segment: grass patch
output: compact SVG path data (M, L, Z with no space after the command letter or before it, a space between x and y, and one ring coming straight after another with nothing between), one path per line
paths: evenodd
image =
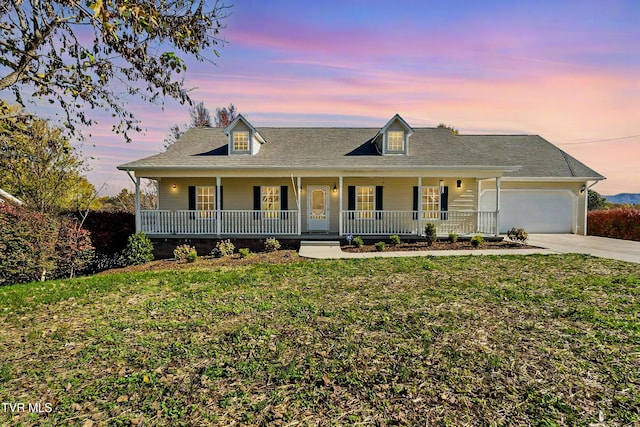
M537 256L360 259L294 262L281 265L254 264L228 268L123 273L0 288L0 401L51 404L52 413L0 412L0 424L33 425L81 425L88 420L109 425L174 425L287 424L295 421L311 425L576 425L626 425L638 423L640 402L640 265L575 255Z

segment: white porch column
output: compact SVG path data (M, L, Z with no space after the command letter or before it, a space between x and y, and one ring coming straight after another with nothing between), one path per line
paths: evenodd
M501 177L496 177L496 235L500 235L500 202L501 182Z
M298 231L297 234L301 236L302 214L301 210L302 211L301 189L301 176L298 176L297 179L297 192L296 190L297 198L298 211L297 224Z
M221 216L221 201L220 197L221 177L217 175L216 180L216 193L215 197L216 213L216 234L219 236L221 233L221 223L222 225Z
M422 218L423 220L422 209L422 177L418 177L418 192L417 196L418 214L418 223L417 236L421 236L423 231Z
M338 194L339 200L339 236L343 236L343 177L339 175L339 196Z
M140 195L140 178L136 176L135 185L135 222L136 232L141 231L141 213L140 208L141 210Z

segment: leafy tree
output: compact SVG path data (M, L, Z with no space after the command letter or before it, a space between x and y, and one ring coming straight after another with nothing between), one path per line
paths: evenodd
M50 127L46 121L28 116L17 116L0 119L0 180L0 185L21 199L29 206L41 212L57 212L64 210L85 208L91 201L95 192L94 187L81 175L84 170L84 162L64 136L62 129ZM18 108L12 107L4 110L10 112L20 112Z
M209 111L206 107L203 102L197 102L189 111L191 120L190 123L182 128L178 125L173 125L170 129L169 134L164 141L164 148L167 149L171 146L189 129L193 127L211 126L211 116ZM214 119L216 127L227 127L237 116L237 111L235 106L231 103L228 107L216 108Z
M169 96L182 103L191 102L180 73L186 71L185 57L189 57L201 62L212 60L213 55L219 56L214 46L223 42L218 36L228 7L221 3L189 0L152 1L140 0L89 0L85 2L62 0L0 1L0 90L11 90L19 104L24 105L23 94L29 94L59 106L69 130L72 134L80 134L78 127L96 123L86 112L95 108L103 109L111 113L118 123L113 130L130 140L128 132L139 130L138 123L126 107L123 97L133 95L154 103L159 96Z
M459 130L450 125L444 123L440 123L437 127L437 128L442 129L448 129L452 134L457 135L459 134Z
M600 195L600 194L593 190L588 190L588 211L596 210L600 210L605 209L606 205L606 199Z
M236 107L231 103L228 107L216 108L215 123L217 127L226 127L233 122L237 115Z

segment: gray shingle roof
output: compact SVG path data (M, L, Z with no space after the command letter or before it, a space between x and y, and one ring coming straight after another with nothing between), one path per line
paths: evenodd
M539 136L521 135L454 135L446 129L428 128L414 128L414 133L409 139L409 155L380 155L371 141L380 128L277 128L271 127L255 128L266 141L256 155L228 155L228 138L222 128L191 128L171 147L165 152L118 166L120 170L155 169L231 169L256 168L267 169L276 168L299 169L402 169L473 168L510 170L504 176L538 178L549 177L566 178L577 177L603 179L599 174Z

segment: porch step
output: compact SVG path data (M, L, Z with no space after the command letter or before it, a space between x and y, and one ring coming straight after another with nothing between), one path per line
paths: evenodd
M311 241L305 240L307 241L301 241L300 243L300 247L307 246L336 246L340 247L340 242L338 241L326 241L328 240L322 241Z

